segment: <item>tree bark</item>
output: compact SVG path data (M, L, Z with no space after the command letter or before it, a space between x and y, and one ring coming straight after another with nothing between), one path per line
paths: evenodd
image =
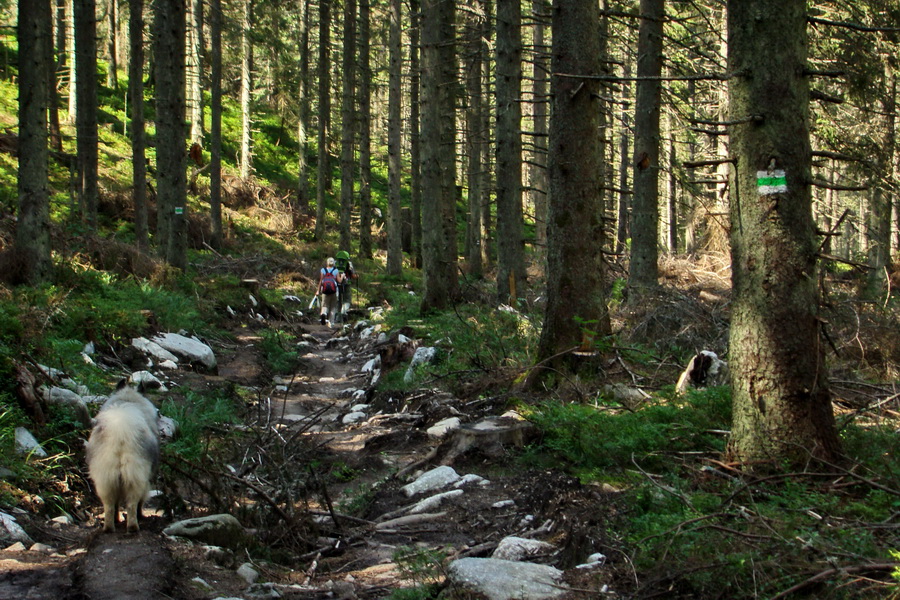
M483 249L484 228L482 218L482 203L484 195L484 158L485 148L482 129L484 122L485 103L483 89L485 55L482 35L488 17L483 0L470 0L467 9L467 25L466 52L464 62L466 93L468 105L465 116L466 134L465 138L467 162L468 212L466 235L466 260L469 274L474 277L482 277L484 272Z
M498 301L515 306L518 300L514 295L523 289L526 277L524 255L522 197L521 90L521 55L522 51L521 30L521 0L497 0L496 51L496 113L497 233L498 265L497 281Z
M805 464L811 456L834 459L839 451L820 330L816 268L817 242L812 218L810 185L811 155L809 136L809 90L806 69L806 2L802 0L728 0L729 72L739 74L729 81L730 119L735 122L752 115L761 116L762 122L747 122L730 127L731 147L737 166L732 183L731 232L733 283L732 320L730 332L730 364L733 392L733 424L727 452L730 460L777 469L786 464Z
M326 193L329 188L330 174L330 154L328 144L328 139L331 119L330 88L330 50L331 0L319 0L319 23L318 88L317 169L316 212L315 241L323 241L326 230Z
M340 159L341 181L341 207L339 225L339 244L340 248L349 250L351 242L351 219L353 207L355 170L354 151L356 124L355 96L356 86L356 21L357 5L356 0L344 0L343 27L342 88L341 117L341 154Z
M98 198L99 194L98 171L98 122L96 60L96 6L94 0L74 0L75 42L77 79L76 84L77 106L76 127L79 180L78 193L81 212L83 222L90 228L96 228Z
M156 118L157 180L158 188L157 203L159 248L166 262L179 269L186 269L187 229L186 141L185 112L185 54L186 12L183 0L154 0L155 15L153 32L154 46L154 62L156 86Z
M44 26L51 16L50 0L20 0L18 4L18 19L17 32L19 48L19 90L18 207L16 234L16 248L23 263L23 279L32 284L48 279L51 269L51 253L49 207L47 115L48 92L47 81L51 65L46 45L51 43L51 39L45 35Z
M221 207L222 169L222 27L222 11L221 0L210 0L210 30L211 86L210 159L210 205L211 227L211 245L215 248L221 248L224 238Z
M68 82L68 116L66 121L69 125L75 123L77 116L77 76L75 42L75 25L74 8L75 0L64 0L66 4L66 49L69 81Z
M615 248L617 253L625 253L627 246L627 241L631 230L630 221L631 195L629 191L629 180L628 175L630 168L629 152L630 122L629 116L631 104L631 87L627 80L631 73L629 60L626 60L623 66L623 76L626 80L621 83L621 129L619 145L619 186L618 211L616 223L616 241Z
M403 61L401 28L402 20L402 0L391 0L388 7L389 15L389 76L388 125L388 180L389 196L387 226L388 247L387 252L387 274L393 276L400 276L402 272L403 249L402 244L401 160L402 142L402 65Z
M422 4L421 46L422 50L422 118L421 122L422 152L422 195L430 201L423 203L423 244L424 290L421 308L422 313L451 306L458 298L457 251L455 224L455 110L453 94L456 62L454 36L455 6L453 0L425 0Z
M606 236L602 216L602 144L597 132L600 121L599 82L560 74L593 76L600 72L601 48L597 25L599 17L597 0L555 0L553 5L551 83L552 100L549 135L550 167L550 199L548 229L548 259L547 302L537 357L541 366L532 370L527 382L532 386L545 381L551 372L576 370L577 366L568 350L579 347L590 348L593 340L611 332L605 290L606 268L601 251Z
M359 40L359 114L358 118L359 132L359 171L360 187L359 191L360 223L359 239L360 247L359 256L371 259L373 255L372 231L371 152L371 138L372 120L371 107L372 71L370 63L370 39L371 13L370 0L359 0Z
M253 48L250 37L250 29L253 25L253 0L243 0L241 7L241 86L240 90L241 122L240 167L240 177L245 180L250 177L252 168L252 94L253 78L252 74L253 62Z
M311 118L311 105L309 96L310 88L310 75L309 4L309 0L298 0L298 47L300 59L300 72L298 94L299 115L298 124L298 181L297 204L294 211L295 228L299 226L299 217L309 215L310 210L309 165L307 157L309 150L308 135Z
M547 228L548 210L549 212L547 152L548 118L549 100L548 96L549 66L550 58L546 48L545 21L550 15L547 0L532 0L532 9L534 24L534 41L535 53L533 67L533 100L534 144L529 171L529 181L530 193L535 213L535 244L541 255L546 256Z
M117 36L118 22L118 4L117 0L108 0L106 13L107 19L107 86L113 90L118 88Z
M410 0L410 87L409 91L410 113L410 201L411 223L411 260L415 268L421 268L423 264L422 251L422 223L421 134L420 129L421 125L420 102L421 78L420 44L421 34L421 0Z
M188 48L187 57L188 61L187 70L187 84L190 132L189 138L191 143L198 143L202 148L204 140L202 79L203 27L203 5L202 0L189 0L188 38L187 43Z
M57 56L65 56L65 52L55 53L53 27L54 23L52 5L47 19L42 21L43 31L42 35L49 41L43 47L43 51L47 53L46 61L48 66L46 70L48 94L47 98L49 138L51 146L56 152L62 152L62 137L59 114L57 83L57 71L56 62Z
M895 160L896 106L896 84L891 67L885 64L883 85L881 91L881 139L877 162L876 180L873 185L867 232L869 250L868 255L868 264L870 268L867 275L866 295L873 300L884 295L888 276L886 271L891 259L891 236L892 208L894 195L890 186L881 182L891 181L893 165Z
M658 181L660 169L660 119L661 83L664 0L641 0L640 5L641 20L639 30L637 72L639 79L636 85L635 114L635 160L633 184L632 215L632 247L629 274L629 286L637 292L633 297L638 300L641 290L650 290L658 287L658 222L659 216Z
M144 41L143 0L129 0L129 40L130 44L128 94L130 108L133 180L133 196L135 215L135 237L138 248L146 251L149 247L149 234L147 200L147 182L144 107Z

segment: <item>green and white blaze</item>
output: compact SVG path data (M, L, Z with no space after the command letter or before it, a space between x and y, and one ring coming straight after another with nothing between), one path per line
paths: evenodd
M782 193L786 193L788 190L786 180L786 175L784 170L769 170L767 171L757 171L757 187L759 195L768 195Z

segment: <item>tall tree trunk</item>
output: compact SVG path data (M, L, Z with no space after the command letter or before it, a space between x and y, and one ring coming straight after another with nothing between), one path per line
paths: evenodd
M211 226L211 245L215 248L220 248L224 240L221 203L222 171L222 16L221 0L210 0L211 90L210 155L210 204Z
M253 79L252 75L253 61L253 48L250 36L250 29L253 25L253 0L243 0L241 7L241 90L240 94L241 116L240 172L241 179L249 179L252 168L252 95Z
M328 144L329 132L331 119L330 88L330 50L331 0L319 0L319 23L318 88L317 165L316 216L315 237L316 241L323 241L326 230L326 193L329 188L330 174L330 154Z
M166 261L178 269L186 269L187 229L186 181L185 72L185 54L186 12L183 0L154 0L155 15L153 32L156 91L156 121L158 231L161 251Z
M699 204L696 199L699 194L694 167L687 167L686 172L686 178L688 182L688 191L685 195L685 202L684 249L686 254L693 254L697 249L696 236L697 210ZM693 163L697 155L697 134L692 130L687 131L688 138L687 147L689 163ZM687 98L694 98L696 91L696 83L692 81L687 81ZM688 102L688 122L694 123L696 110L693 102Z
M484 270L490 269L494 263L495 251L495 235L493 214L495 209L494 196L494 155L491 151L491 134L494 115L488 100L483 100L482 105L482 123L478 129L476 142L482 147L480 172L484 174L481 182L482 194L478 201L482 211L481 220L482 235L481 242L481 259ZM489 17L482 22L482 42L481 55L483 62L482 70L483 76L482 85L483 97L487 99L491 98L493 77L491 50L494 40L493 36L494 30ZM493 15L492 0L484 0L484 15Z
M530 193L535 213L535 244L542 256L546 257L547 223L549 206L548 193L547 144L549 104L548 91L550 55L546 48L545 19L551 18L547 0L532 0L532 9L534 25L534 41L535 55L533 65L533 99L534 145L529 172L529 181Z
M360 67L359 94L359 165L360 188L359 193L360 217L359 233L360 245L359 255L368 259L373 257L372 229L371 156L371 136L372 122L371 105L372 71L370 63L370 41L371 13L370 0L359 0L360 24L359 41L359 63Z
M50 275L51 265L48 171L48 139L47 135L48 73L52 69L48 47L52 39L46 35L45 26L51 18L50 0L20 0L18 4L19 94L18 207L16 233L16 248L23 263L23 278L30 283L36 283L46 279Z
M422 226L421 131L420 101L421 79L420 44L421 34L421 0L410 0L410 81L409 101L410 105L410 195L411 229L411 250L413 267L419 268L423 267L422 248Z
M626 60L623 66L623 74L624 80L621 86L621 129L619 147L619 193L615 248L617 253L625 253L627 242L631 228L630 221L631 194L629 190L629 182L628 175L631 164L629 158L630 118L629 120L631 94L630 90L631 86L627 80L631 74L629 61Z
M203 118L202 70L202 56L204 43L203 36L203 5L202 0L189 0L187 54L188 63L186 72L190 129L190 142L203 146L204 131Z
M452 0L425 0L422 4L421 46L422 50L422 119L421 126L422 148L422 195L430 201L423 203L423 241L424 289L421 309L423 313L450 306L458 298L457 255L455 220L455 120L453 95L456 62L454 36L455 5Z
M877 179L872 188L872 200L869 213L868 240L868 264L870 268L867 275L866 294L869 298L877 298L883 294L888 278L886 271L891 259L891 233L893 194L890 186L881 182L891 181L892 171L895 158L896 106L895 100L896 84L890 65L884 65L884 83L882 91L881 134L880 152L877 158Z
M524 255L522 197L521 90L521 0L497 0L496 79L497 124L496 141L498 270L497 279L498 301L514 305L518 302L516 296L523 288L526 276Z
M98 122L96 60L96 8L94 0L74 0L75 39L77 79L76 86L77 102L76 127L79 180L78 194L82 220L91 229L96 226L99 190L98 177Z
M733 396L733 425L728 447L729 459L749 464L763 462L770 468L779 468L786 463L806 464L811 456L833 459L840 446L833 415L819 322L815 230L812 218L810 186L811 152L809 137L809 86L806 73L806 0L728 0L729 72L739 74L729 81L731 120L740 121L749 115L762 115L763 122L748 122L731 126L731 147L737 167L732 185L731 230L733 282L730 350Z
M391 0L388 7L389 15L389 52L388 149L388 163L389 199L387 221L388 246L387 251L387 273L392 276L402 275L402 261L403 257L402 244L401 160L402 142L402 65L403 61L401 28L402 20L402 0Z
M667 149L667 166L666 170L668 187L667 193L668 207L667 249L669 253L675 255L678 251L678 230L679 226L676 170L677 166L676 145L676 135L674 110L668 110L666 116L668 148Z
M484 270L484 263L482 253L482 243L484 235L481 206L484 195L484 172L483 168L485 147L482 142L484 137L481 129L484 123L483 113L485 109L483 89L483 68L485 59L482 35L488 17L483 0L470 0L466 12L468 23L464 66L467 102L465 143L467 160L468 214L466 236L466 258L469 274L475 277L482 277Z
M582 347L589 347L595 337L609 335L610 325L605 292L606 267L600 249L604 246L605 233L602 215L602 144L597 133L600 121L599 84L596 80L580 79L577 75L594 76L601 71L601 47L597 25L599 17L597 0L554 0L552 29L551 98L549 141L550 161L550 200L548 230L548 255L547 302L537 357L542 366L531 371L528 382L533 385L546 380L547 375L557 370L570 371L577 369L570 351Z
M55 18L56 22L55 29L56 70L61 70L67 66L68 56L68 48L67 33L68 29L67 12L68 0L54 0L56 9Z
M633 209L632 214L632 245L629 275L629 286L637 292L633 298L640 298L640 291L658 287L658 181L660 169L660 122L661 80L664 7L664 0L641 0L640 5L641 20L639 30L635 115L635 155Z
M309 171L308 156L309 149L308 140L308 135L311 118L311 105L309 96L310 86L310 64L309 55L310 51L309 28L309 0L298 0L298 48L300 59L300 73L298 93L299 114L298 123L298 140L299 152L297 205L294 210L295 228L299 226L299 217L309 215L310 209Z
M144 113L144 41L143 0L129 0L129 43L130 41L128 93L130 111L133 179L133 196L135 215L135 232L136 244L141 250L149 249L148 211L146 197L147 185L145 128Z
M339 244L341 248L349 250L351 246L351 219L353 207L355 170L354 151L356 123L355 97L356 79L356 29L357 7L356 0L344 0L343 28L342 89L341 118L341 155L340 159L341 181L341 208L339 226Z
M54 22L52 6L51 4L50 18L42 22L43 30L43 36L48 40L43 49L48 55L46 59L48 66L47 71L48 102L48 124L50 145L56 152L62 152L62 136L59 115L59 101L57 87L57 71L56 62L57 54L54 47L53 40L59 38L54 38L53 26ZM64 51L58 55L65 56Z
M108 0L106 13L107 19L107 86L115 91L118 87L117 37L118 23L118 4L117 0Z
M75 28L74 5L76 0L65 0L67 9L66 28L66 51L68 58L67 64L68 66L68 116L66 122L69 124L75 124L77 116L77 73L75 43Z

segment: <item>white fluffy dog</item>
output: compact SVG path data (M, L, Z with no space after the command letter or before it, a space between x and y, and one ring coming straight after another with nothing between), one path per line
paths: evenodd
M108 398L98 414L86 447L86 458L90 476L104 507L104 532L114 532L117 519L120 506L126 510L126 532L139 531L138 518L142 503L150 490L151 480L155 475L159 461L159 440L157 422L157 410L153 404L134 389L127 386L123 380L118 386L116 392Z

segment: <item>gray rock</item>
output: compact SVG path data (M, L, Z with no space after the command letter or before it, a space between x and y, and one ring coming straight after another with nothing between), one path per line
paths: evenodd
M132 339L132 346L143 352L152 356L161 361L171 361L177 364L179 360L173 353L167 350L157 343L142 337Z
M170 417L159 415L157 421L158 430L161 438L169 439L173 439L179 430L178 422Z
M452 484L459 480L460 476L452 467L444 465L437 467L426 472L421 475L414 481L402 487L402 491L409 497L413 496L419 493L427 492L439 489Z
M49 455L41 446L37 439L29 431L23 427L15 427L15 445L17 453L21 455L28 455L30 454L39 458L45 458Z
M244 593L245 600L276 600L281 598L282 596L272 583L265 583L261 584L251 584Z
M259 576L259 572L255 569L251 563L243 563L238 567L236 571L238 575L244 579L248 584L253 584L258 580Z
M343 417L342 422L344 425L353 424L363 421L367 417L366 413L359 411L355 411L347 414Z
M42 395L48 404L61 405L69 406L73 408L81 423L84 428L91 428L91 422L90 415L86 404L82 397L77 393L67 388L54 386L48 389L42 388Z
M151 341L155 342L168 351L176 355L185 357L192 362L200 363L208 369L212 370L216 368L217 364L215 356L211 348L206 344L195 337L189 338L183 335L175 333L165 333L153 337Z
M141 385L148 390L157 390L166 391L163 382L150 372L145 370L133 372L130 376L130 381L137 386Z
M16 542L9 546L4 549L5 552L23 552L26 550L26 546L20 542Z
M555 546L545 542L537 540L512 536L508 536L500 541L497 547L492 554L492 558L514 561L522 561L533 556L550 553L556 550Z
M426 364L431 362L435 359L437 351L436 347L419 347L416 350L404 376L404 381L407 383L411 382L414 376L414 372L416 367L422 364Z
M221 566L228 568L234 567L235 559L234 552L228 549L217 546L210 546L208 545L203 547L205 559L212 561Z
M20 525L16 521L14 517L4 512L0 512L0 544L9 544L14 542L18 542L31 546L34 542Z
M192 583L199 588L204 591L213 591L214 588L207 582L198 576L191 579L191 583Z
M425 431L431 439L441 439L445 437L450 433L460 428L461 420L457 417L449 417L451 418L444 419L436 423Z
M208 516L183 520L172 524L163 531L165 535L182 537L205 543L234 549L239 547L244 543L246 534L239 521L230 514L218 514Z
M463 495L464 491L459 489L448 491L434 495L420 501L409 510L410 514L415 514L428 512L438 507L446 500Z
M494 559L464 558L452 562L447 570L450 582L465 590L480 594L488 600L545 600L559 597L565 594L566 590L559 586L564 573L552 566Z

